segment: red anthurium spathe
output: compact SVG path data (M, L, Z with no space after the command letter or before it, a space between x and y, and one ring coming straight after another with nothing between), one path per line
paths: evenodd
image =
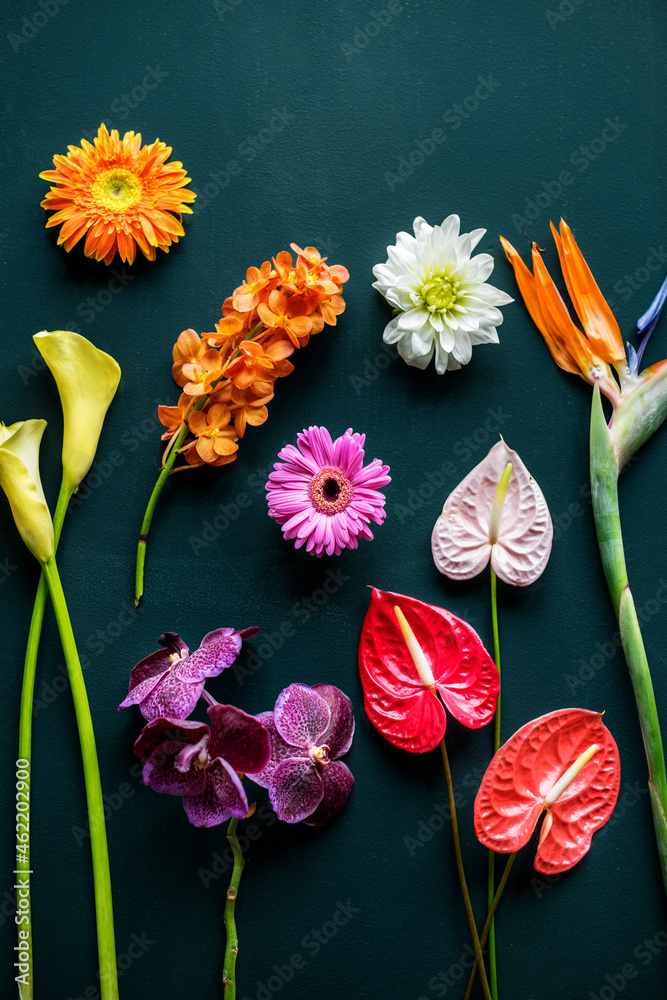
M453 579L469 579L479 574L490 561L493 569L500 579L515 586L525 586L535 581L544 570L551 551L553 528L548 508L541 490L516 452L509 449L502 438L448 497L432 532L432 552L435 563L440 572ZM506 493L499 489L499 484L511 465L509 481L504 483Z
M366 713L373 724L389 742L408 751L420 753L434 749L444 737L447 722L445 707L462 723L470 728L478 728L487 724L494 715L499 687L499 675L494 663L476 633L469 625L446 610L403 595L373 589L369 608L364 622L359 649L359 668L364 692Z
M539 717L521 728L496 753L483 779L475 801L475 831L480 842L492 850L501 853L515 852L529 841L541 815L545 812L534 866L537 871L549 874L565 871L577 863L589 850L593 833L607 822L613 811L620 788L620 763L617 745L597 712L580 709L564 709Z

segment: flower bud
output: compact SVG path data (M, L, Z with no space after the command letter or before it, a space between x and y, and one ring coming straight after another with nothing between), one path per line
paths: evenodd
M7 496L16 525L28 549L42 564L51 558L54 552L54 535L51 517L42 487L39 471L39 448L46 421L38 419L31 419L8 426L0 425L0 486Z

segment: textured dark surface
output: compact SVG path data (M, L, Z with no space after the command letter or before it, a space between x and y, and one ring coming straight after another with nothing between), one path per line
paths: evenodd
M430 558L430 530L447 494L502 434L524 460L546 495L557 528L552 558L541 580L523 592L500 586L505 736L536 715L571 705L602 710L623 755L621 806L578 867L553 886L534 875L529 848L515 865L497 926L501 996L521 1000L663 996L667 964L664 899L658 875L639 726L599 563L586 489L589 388L556 369L520 303L506 307L500 345L478 346L468 367L443 377L408 369L380 339L390 311L371 285L371 268L418 213L435 223L458 211L464 229L489 228L480 248L497 256L493 282L514 295L514 279L495 238L500 232L527 250L522 231L528 220L554 267L547 219L566 216L627 335L654 295L665 270L665 11L657 0L597 4L572 0L550 4L401 2L263 5L255 0L196 4L112 2L102 5L8 0L0 36L3 88L1 413L4 422L41 415L49 420L42 463L48 496L57 494L60 414L50 374L35 367L31 335L40 329L75 328L118 358L124 376L101 440L96 475L66 523L60 565L82 654L100 751L112 865L123 998L221 997L225 831L191 829L178 800L142 788L131 747L141 724L136 710L117 714L131 668L166 630L178 631L193 648L212 627L261 625L242 685L231 671L210 683L217 697L255 713L268 707L290 681L336 683L362 708L355 655L370 584L445 605L491 641L488 578L457 586L438 576ZM358 710L358 733L347 759L358 781L342 820L323 832L271 824L264 805L238 899L240 998L459 996L468 936L443 809L446 797L439 755L410 756L392 748L364 724ZM296 357L296 372L280 385L265 427L249 430L235 465L173 480L155 517L147 564L147 596L138 615L131 608L134 547L160 456L155 404L178 399L170 373L171 345L182 328L212 329L223 300L246 272L293 241L313 245L350 269L346 314ZM89 856L77 736L55 628L49 615L39 669L34 739L33 868L37 999L93 997L96 968ZM108 268L57 248L39 203L48 187L37 176L66 145L94 135L100 122L165 140L188 169L199 197L180 244L153 264ZM358 551L316 561L286 544L266 513L263 482L280 446L310 423L366 432L368 452L391 465L387 523ZM7 804L0 819L2 996L12 996L13 775L22 659L37 572L17 537L3 501L0 549L3 636L1 781ZM667 433L663 428L620 481L629 568L663 716L667 720L664 492ZM473 798L491 747L490 732L469 732L452 721L448 737L473 900L482 914L486 857L471 830ZM205 527L242 493L250 500L218 535ZM648 351L648 363L667 354L665 320ZM423 143L424 162L404 179L398 170Z

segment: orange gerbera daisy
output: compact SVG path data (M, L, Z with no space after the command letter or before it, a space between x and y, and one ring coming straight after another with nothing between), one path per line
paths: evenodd
M159 140L142 147L141 133L127 132L121 141L117 130L108 131L102 123L93 144L82 138L80 147L70 145L68 155L54 155L55 170L42 171L39 176L55 185L41 204L46 210L55 212L46 223L47 228L63 224L57 240L68 252L85 235L84 253L109 265L117 252L122 261L133 264L137 245L148 259L155 260L157 246L165 251L185 233L181 224L182 213L193 213L188 203L195 201L196 194L184 187L191 182L180 162L165 163L173 150Z

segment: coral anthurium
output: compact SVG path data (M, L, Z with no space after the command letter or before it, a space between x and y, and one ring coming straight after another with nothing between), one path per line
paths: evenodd
M541 490L518 455L501 439L455 489L447 499L432 533L432 550L435 563L440 572L453 579L469 579L480 573L490 561L497 576L505 582L517 586L525 586L535 581L543 572L550 554L553 536L553 526L547 505ZM497 497L498 486L509 463L511 470L503 497Z
M470 728L479 728L489 723L494 714L499 685L497 669L478 636L469 625L446 610L403 595L381 591L374 588L363 628L359 649L359 664L367 715L375 727L389 742L411 752L422 753L434 749L444 737L447 723L445 706L460 723Z
M593 833L605 824L612 814L620 789L620 761L617 745L598 713L581 709L564 709L537 718L521 728L500 749L491 762L483 779L475 801L475 831L482 844L499 853L515 852L529 841L541 815L545 813L534 865L537 871L554 875L573 867L589 850Z

